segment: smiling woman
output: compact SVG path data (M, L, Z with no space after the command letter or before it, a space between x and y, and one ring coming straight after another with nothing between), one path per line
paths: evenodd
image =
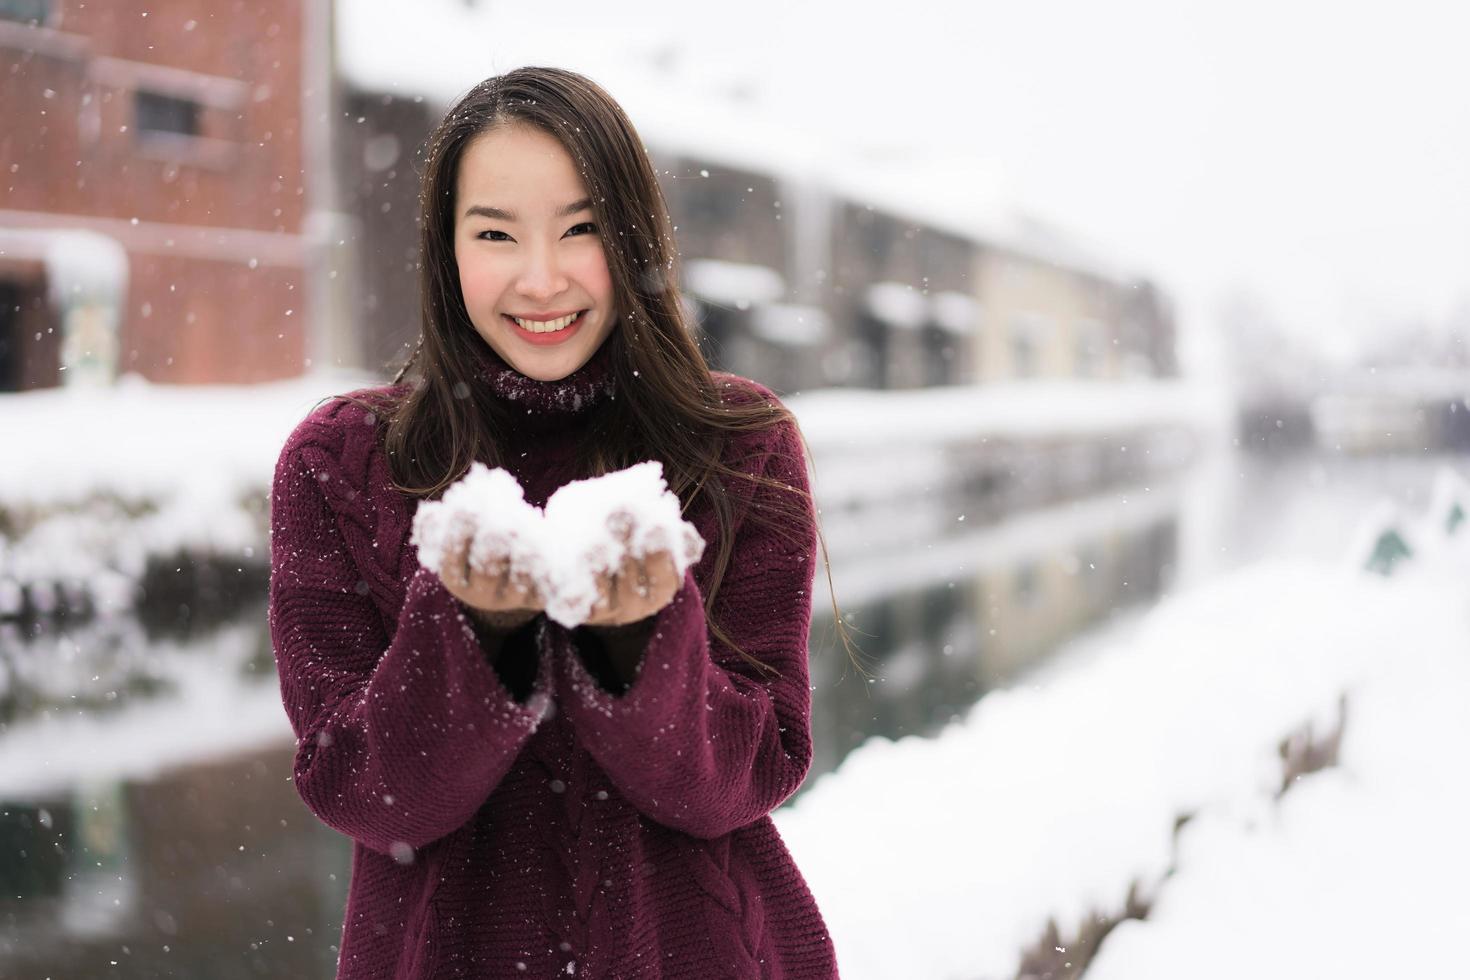
M471 140L461 159L455 191L457 221L453 245L466 312L480 337L516 371L542 382L560 380L582 366L609 336L616 322L611 279L597 225L589 219L593 207L571 157L556 138L531 125L507 122Z
M831 980L837 957L820 911L769 815L803 782L812 762L808 645L818 532L801 435L789 412L764 385L708 368L683 318L671 221L646 151L620 106L584 76L554 68L522 68L480 84L451 109L428 143L421 196L422 341L393 384L346 394L301 422L281 452L272 493L271 628L284 703L298 740L292 783L315 815L354 840L353 874L339 956L339 980L555 976L665 980L722 977ZM682 514L709 547L679 576L664 550L598 578L597 616L572 629L546 615L546 598L517 578L511 551L444 563L418 552L409 535L418 502L437 499L477 463L508 470L532 507L542 507L561 486L657 460Z

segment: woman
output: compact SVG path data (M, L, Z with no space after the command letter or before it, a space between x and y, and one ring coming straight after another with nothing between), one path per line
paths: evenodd
M429 141L422 187L422 339L393 386L360 391L320 407L289 436L274 474L270 624L285 707L298 739L295 788L320 820L354 839L353 865L338 977L835 978L834 947L813 898L768 815L799 787L811 763L807 642L817 534L799 430L770 390L743 378L710 372L682 320L668 212L641 142L620 107L596 84L568 70L525 68L485 81L452 108ZM423 568L408 535L417 501L436 498L476 461L509 469L537 507L560 485L655 458L708 547L680 579L664 554L604 577L591 621L571 631L545 617L535 583L514 578L506 560L471 569L459 558ZM418 383L400 383L416 363Z

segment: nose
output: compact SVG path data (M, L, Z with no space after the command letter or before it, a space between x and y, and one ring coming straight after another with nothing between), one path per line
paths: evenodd
M544 303L566 290L568 281L557 260L555 245L532 248L527 250L528 257L516 281L516 291L533 302Z

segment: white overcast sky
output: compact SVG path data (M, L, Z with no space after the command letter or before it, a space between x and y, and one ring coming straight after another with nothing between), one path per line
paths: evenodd
M1075 230L1123 264L1153 274L1178 296L1191 334L1207 327L1221 292L1243 285L1259 294L1288 328L1328 353L1347 354L1364 338L1416 317L1441 326L1458 310L1470 316L1470 16L1461 2L1324 2L1248 0L1208 3L1173 0L850 3L762 0L716 6L669 0L619 3L426 0L409 15L382 0L351 0L339 7L339 33L350 72L423 88L430 73L441 92L459 92L484 76L530 62L563 64L600 80L639 117L633 93L658 51L673 53L665 90L670 101L717 104L734 87L752 93L740 111L775 125L750 127L747 142L778 141L781 126L859 161L878 162L924 186L955 172L954 159L976 178L947 189L956 197L1003 201Z

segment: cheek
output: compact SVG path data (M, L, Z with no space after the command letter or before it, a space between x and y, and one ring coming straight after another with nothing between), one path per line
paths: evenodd
M604 303L611 295L611 276L602 250L589 250L589 254L581 259L577 266L577 278L585 290L592 294L593 298Z
M461 258L457 260L461 291L467 308L473 313L485 306L494 304L502 292L504 276L499 273L492 264L482 262L466 261Z

